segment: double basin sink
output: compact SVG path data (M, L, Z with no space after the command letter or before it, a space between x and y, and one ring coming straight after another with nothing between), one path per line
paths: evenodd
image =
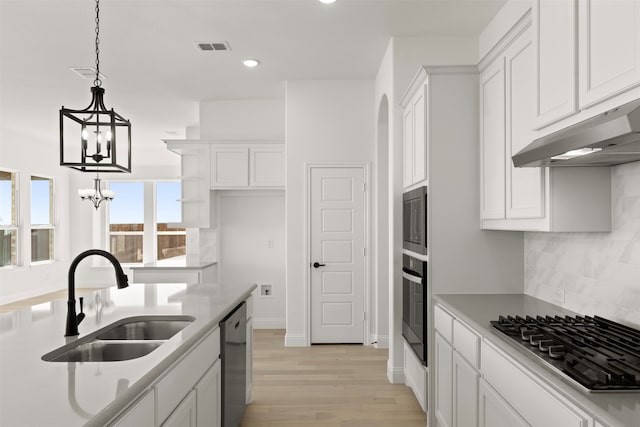
M111 362L135 359L146 355L150 353L190 324L196 319L191 316L137 316L119 320L95 332L43 355L42 360L52 362Z

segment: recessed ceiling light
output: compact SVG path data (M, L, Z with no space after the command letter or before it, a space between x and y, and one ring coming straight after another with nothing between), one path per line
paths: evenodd
M331 4L335 2L337 0L318 0L322 3L327 4Z
M244 59L242 62L243 65L249 68L253 68L256 67L261 63L257 60L255 59Z

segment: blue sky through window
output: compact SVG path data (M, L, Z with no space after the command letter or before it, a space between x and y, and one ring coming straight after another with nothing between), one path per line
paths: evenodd
M50 179L31 179L31 225L42 225L51 224L51 218L50 211L51 207L50 194Z
M177 223L181 222L181 203L177 200L181 198L181 186L179 182L158 182L156 188L156 198L157 202L156 207L156 223Z
M0 183L0 225L11 225L11 184L12 184L10 180L2 180Z
M109 202L109 218L111 224L144 224L144 184L141 182L111 182L109 188L116 193L115 198Z

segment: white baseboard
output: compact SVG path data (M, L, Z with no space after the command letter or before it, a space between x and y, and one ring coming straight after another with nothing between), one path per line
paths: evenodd
M254 329L286 329L286 320L283 318L259 318L253 317L253 325Z
M302 334L291 334L287 333L285 336L285 347L304 347L308 346L307 342L307 338L306 335Z
M404 371L404 367L394 367L390 366L388 360L387 367L387 376L390 383L395 384L404 384L405 382Z

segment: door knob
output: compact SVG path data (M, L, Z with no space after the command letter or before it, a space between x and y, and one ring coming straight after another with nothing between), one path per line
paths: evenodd
M317 262L314 262L313 265L314 268L318 268L322 266L325 266L325 264L321 264Z

